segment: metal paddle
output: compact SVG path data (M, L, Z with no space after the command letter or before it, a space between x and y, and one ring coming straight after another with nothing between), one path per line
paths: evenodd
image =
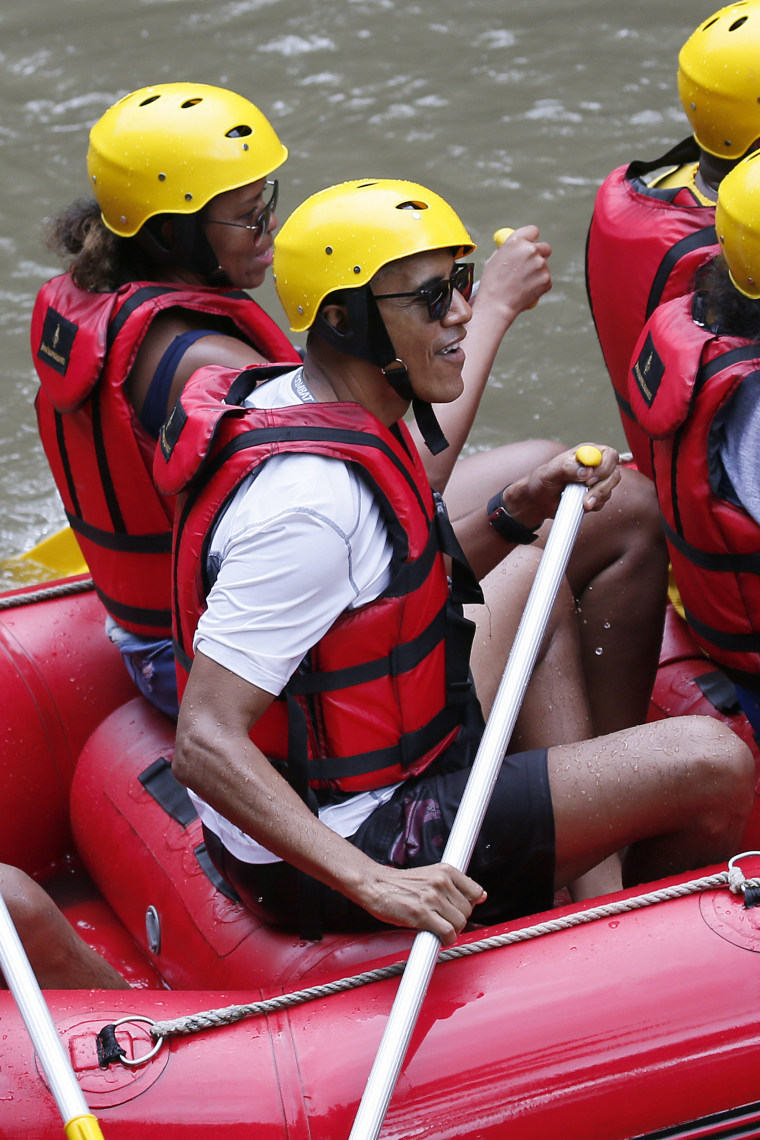
M582 484L567 484L563 493L517 632L441 861L462 872L466 871L534 665L583 514L583 500L588 488ZM440 939L424 930L416 935L348 1140L374 1140L379 1134L440 949ZM575 458L582 466L597 467L603 458L597 448L586 446L577 449Z
M91 1113L68 1060L48 1008L4 900L0 893L0 966L8 986L13 995L46 1075L55 1100L64 1122L64 1130L68 1140L104 1140L98 1122Z

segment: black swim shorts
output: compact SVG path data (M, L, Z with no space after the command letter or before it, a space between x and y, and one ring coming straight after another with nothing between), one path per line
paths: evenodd
M473 910L472 920L486 925L550 908L553 904L555 860L554 824L545 749L505 756L467 874L487 890L488 899ZM387 803L377 808L349 840L376 861L397 867L419 867L440 861L472 763L471 750L454 747L422 774L403 783ZM286 864L247 864L230 855L215 836L204 829L209 857L251 910L268 922L303 931L305 910L318 913L323 930L377 929L381 924L351 901Z

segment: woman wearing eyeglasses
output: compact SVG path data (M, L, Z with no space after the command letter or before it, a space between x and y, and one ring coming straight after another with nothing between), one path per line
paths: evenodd
M123 98L106 112L91 130L87 165L93 199L76 202L48 223L48 244L71 263L67 271L44 285L37 298L32 323L32 352L41 383L36 404L41 439L67 513L108 614L108 629L137 685L162 710L177 715L170 623L170 563L172 506L154 488L150 467L159 431L191 373L210 362L240 368L268 361L300 359L287 338L245 291L261 285L271 264L278 182L270 177L288 155L265 116L248 100L227 90L199 84L177 83L144 88Z

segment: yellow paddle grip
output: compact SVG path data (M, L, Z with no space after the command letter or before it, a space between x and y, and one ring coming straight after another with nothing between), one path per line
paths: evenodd
M97 1120L92 1114L76 1116L72 1118L65 1124L64 1129L67 1140L103 1140L103 1135Z
M575 456L576 460L580 465L590 467L596 467L600 465L602 460L602 454L600 450L594 446L590 445L581 445L576 451Z

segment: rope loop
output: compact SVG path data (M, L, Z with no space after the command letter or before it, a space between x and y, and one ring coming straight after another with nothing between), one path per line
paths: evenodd
M751 857L760 857L760 851L747 851L734 856L729 860L728 867L728 885L732 893L737 894L745 894L748 889L758 886L758 880L746 880L744 874L737 865L739 861Z

